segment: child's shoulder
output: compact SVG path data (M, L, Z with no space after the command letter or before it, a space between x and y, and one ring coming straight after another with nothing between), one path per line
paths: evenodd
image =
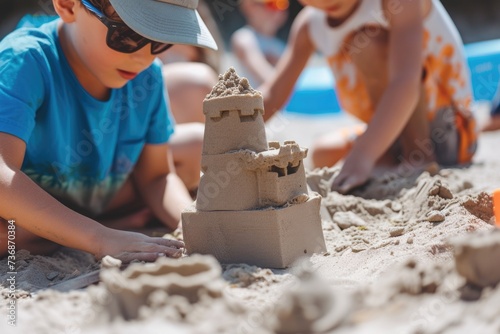
M297 20L308 20L306 21L314 20L320 18L326 18L327 14L323 11L317 8L310 6L305 6L299 13L299 14L296 19Z
M55 21L43 25L37 28L33 27L21 28L15 30L9 34L2 40L0 42L0 54L3 54L8 57L22 56L24 54L45 54L48 52L55 52L56 50L57 22Z
M310 26L320 23L326 23L327 15L325 12L317 8L310 6L305 6L299 13L294 20L293 24L296 29L304 29L308 30Z

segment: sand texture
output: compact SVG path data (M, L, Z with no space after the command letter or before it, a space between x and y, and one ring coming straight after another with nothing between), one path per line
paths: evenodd
M498 262L500 254L500 233L494 229L491 192L500 186L500 157L498 153L500 133L482 135L478 154L473 165L462 169L447 169L399 178L389 175L377 179L351 195L345 196L327 191L338 169L325 169L307 173L308 187L322 195L322 222L327 251L296 263L285 271L241 264L221 265L210 256L193 256L177 260L161 259L153 264L134 264L122 272L110 265L102 271L100 284L77 291L62 293L45 288L79 274L95 269L97 265L88 255L66 249L51 257L33 256L24 251L18 252L17 299L17 328L8 326L5 315L0 318L0 333L305 333L500 333L500 272ZM0 276L3 286L0 313L6 315L8 301L6 275L2 269ZM0 267L6 268L6 260L0 260Z

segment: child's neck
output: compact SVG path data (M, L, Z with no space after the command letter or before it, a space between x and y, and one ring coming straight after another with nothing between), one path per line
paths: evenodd
M362 0L360 0L356 2L356 3L347 14L346 14L342 17L335 17L327 16L327 22L330 27L335 28L340 26L352 16L354 12L358 9L361 4ZM367 0L370 1L380 1L378 0Z
M108 100L111 93L110 89L102 84L102 82L88 71L73 46L71 46L69 32L62 23L59 27L58 35L61 47L66 58L77 79L82 87L95 99L104 101Z

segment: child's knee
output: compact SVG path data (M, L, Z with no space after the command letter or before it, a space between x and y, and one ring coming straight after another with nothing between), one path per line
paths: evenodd
M164 66L163 73L165 84L167 88L172 112L177 123L200 122L204 122L204 117L202 107L202 102L207 94L209 94L212 88L217 81L217 75L212 68L205 64L201 63L175 63Z
M218 75L208 64L193 62L187 63L176 63L164 65L163 70L163 75L168 88L174 88L177 86L183 86L187 85L211 89L218 79Z
M189 156L191 153L195 153L201 157L201 152L203 143L204 135L204 124L199 122L192 122L180 124L176 126L176 131L170 139L169 143L174 153L180 154L189 151Z
M188 189L195 189L198 185L200 177L201 159L203 145L204 125L200 123L187 123L178 125L176 132L172 137L170 141L170 145L177 174L182 180Z

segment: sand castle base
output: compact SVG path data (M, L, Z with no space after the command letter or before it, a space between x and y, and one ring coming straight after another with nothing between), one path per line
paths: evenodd
M321 220L319 210L321 199L318 194L310 194L306 202L265 210L227 211L197 211L194 203L183 212L183 233L188 253L212 254L222 263L245 263L262 267L279 268L285 268L289 266L300 257L326 251L326 247L320 222Z

